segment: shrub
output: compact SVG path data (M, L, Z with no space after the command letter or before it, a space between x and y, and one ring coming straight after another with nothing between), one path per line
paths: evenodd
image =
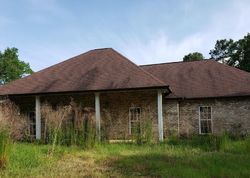
M4 169L7 165L9 156L10 146L11 144L9 132L6 130L0 130L0 169Z
M8 130L8 131L10 135L13 140L23 140L28 131L28 124L27 120L28 120L26 116L20 113L19 107L9 100L5 100L0 102L0 130Z

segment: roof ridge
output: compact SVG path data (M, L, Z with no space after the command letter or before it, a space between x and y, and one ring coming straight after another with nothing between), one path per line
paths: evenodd
M157 77L150 73L140 67L140 65L135 64L135 63L128 59L128 58L117 51L111 48L111 50L113 50L114 51L124 59L128 61L130 63L137 67L137 68L143 72L147 75L148 75L154 79L155 80L167 86L169 85L167 84L161 80Z
M68 61L73 60L80 56L85 55L91 52L101 50L111 50L109 49L114 50L111 48L95 48L97 49L92 49L82 53L69 58L53 65L40 70L34 73L37 73L42 71L53 67L59 65Z
M213 61L217 63L215 64L218 64L230 69L237 70L239 72L240 72L250 75L250 72L245 71L240 69L236 67L230 66L226 64L221 63L217 61Z
M150 64L146 64L138 65L141 67L147 66L160 65L170 64L177 63L188 63L201 62L214 61L214 59L203 59L205 60L193 61L178 61L168 62L158 63Z
M89 50L86 52L82 53L78 55L76 55L67 59L53 65L40 70L34 73L37 73L42 71L53 67L61 64L71 60L77 58L78 56L85 55L90 52L94 50Z
M107 50L114 49L110 47L107 47L103 48L96 48L88 51L92 51L103 50ZM86 53L86 52L85 51L85 53Z
M139 67L153 66L158 65L165 65L179 63L188 63L203 62L213 62L217 64L221 65L230 69L236 70L243 73L248 74L250 75L250 72L245 71L240 69L236 67L230 66L219 62L214 59L203 59L205 60L193 61L177 61L171 62L159 63L151 64L139 65Z

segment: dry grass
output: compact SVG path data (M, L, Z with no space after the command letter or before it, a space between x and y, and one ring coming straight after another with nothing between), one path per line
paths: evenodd
M44 139L43 137L45 143L52 143L52 148L49 152L53 153L56 145L75 145L87 147L91 147L95 144L96 138L96 129L95 131L96 125L94 115L94 109L89 107L83 107L75 102L74 103L73 98L68 105L63 105L55 107L52 107L49 103L45 103L41 105L41 114L45 122L43 131Z
M9 100L5 100L0 103L0 130L8 130L10 134L12 139L17 140L21 140L27 135L28 131L28 120L26 116L20 113L19 107Z
M10 141L10 137L8 132L4 130L0 130L0 169L4 169L7 165L9 157L9 153L10 145L11 144Z
M55 147L58 141L58 135L62 128L62 123L66 120L68 115L70 114L72 110L71 106L59 106L55 109L51 108L53 107L47 103L46 103L41 106L41 114L45 121L45 135L47 131L47 127L49 130L49 134L53 137L52 142L52 147L49 153L50 153L52 156L55 150Z
M11 143L11 139L16 140L22 140L26 134L28 130L27 118L24 115L20 114L19 108L13 103L9 100L3 100L5 101L1 101L0 106L0 169L4 169L7 166L9 158L9 154L12 142Z

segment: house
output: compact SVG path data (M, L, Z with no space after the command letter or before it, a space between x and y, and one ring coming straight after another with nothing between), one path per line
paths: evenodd
M35 131L33 133L37 139L41 139L42 125L42 120L40 108L45 101L53 105L64 104L69 104L71 98L81 104L81 107L89 107L94 108L97 132L99 136L102 135L102 127L108 125L109 139L126 139L133 135L135 125L142 122L142 118L151 118L154 136L161 141L170 133L185 134L205 134L210 133L219 134L234 127L235 124L241 124L242 130L250 131L250 73L245 72L235 68L224 65L212 60L207 60L192 62L180 62L146 65L138 66L114 50L109 48L92 50L42 70L33 74L0 87L0 95L3 99L7 97L14 102L20 107L21 112L28 114L32 125Z

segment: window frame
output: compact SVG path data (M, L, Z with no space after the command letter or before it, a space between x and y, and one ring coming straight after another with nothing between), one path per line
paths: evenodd
M213 114L212 106L200 106L198 107L199 111L198 110L199 114L199 120L198 118L199 122L199 134L202 135L213 134L213 117L212 112ZM201 121L211 121L211 133L202 133L201 130ZM201 108L210 108L210 119L201 119Z
M129 135L130 135L134 134L132 132L132 128L131 123L134 122L135 123L140 122L141 112L141 107L140 107L132 106L134 107L129 107ZM131 109L139 109L140 112L139 115L138 119L136 121L132 121L131 118Z

